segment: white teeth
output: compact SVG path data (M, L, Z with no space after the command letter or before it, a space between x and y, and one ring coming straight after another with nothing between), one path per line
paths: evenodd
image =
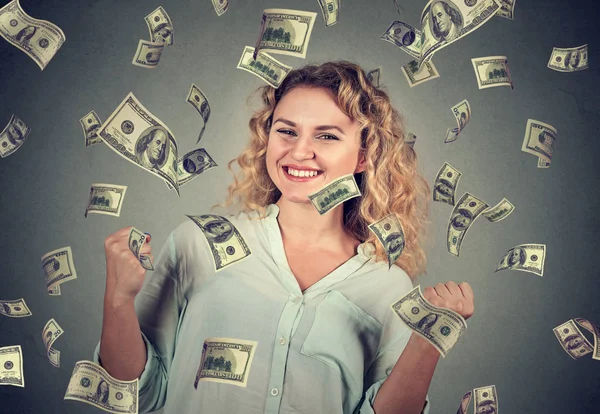
M291 175L298 177L312 177L318 175L317 171L298 170L294 170L294 169L288 167L288 173Z

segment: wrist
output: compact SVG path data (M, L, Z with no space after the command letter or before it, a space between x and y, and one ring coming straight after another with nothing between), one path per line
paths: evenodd
M415 349L422 355L430 357L439 357L440 353L431 343L420 335L415 332L412 332L409 341L408 345Z

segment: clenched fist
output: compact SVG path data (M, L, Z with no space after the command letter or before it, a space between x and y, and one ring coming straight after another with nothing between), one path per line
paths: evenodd
M433 287L426 287L423 292L423 295L428 302L435 306L449 309L461 315L465 320L472 316L474 312L474 295L471 286L465 282L458 284L453 281L444 283L439 283Z

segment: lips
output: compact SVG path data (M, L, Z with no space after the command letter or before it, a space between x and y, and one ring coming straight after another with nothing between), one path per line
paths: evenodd
M292 181L308 181L316 178L323 174L323 170L309 170L305 169L302 171L317 171L317 175L311 176L296 176L292 175L288 172L288 168L290 168L295 169L292 167L286 166L282 166L282 169L286 178L287 178Z

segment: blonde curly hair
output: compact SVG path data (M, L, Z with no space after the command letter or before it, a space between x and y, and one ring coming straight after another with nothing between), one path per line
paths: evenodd
M229 187L226 202L213 205L225 207L235 204L240 212L259 211L258 219L266 217L266 206L274 203L282 196L267 172L266 157L269 132L275 107L286 93L298 86L324 88L331 91L341 111L353 120L358 120L361 135L361 149L366 158L366 170L354 176L363 196L344 201L344 226L361 242L370 241L376 248L376 261L387 261L386 251L373 232L368 229L368 225L392 213L398 217L404 230L405 240L404 250L395 263L405 271L413 281L422 273L426 273L426 255L423 247L429 215L430 187L418 169L416 153L410 145L404 143L404 133L402 115L392 106L388 94L371 83L360 66L349 61L335 61L317 65L309 65L290 71L278 89L268 85L262 86L253 93L260 93L262 106L249 119L250 137L248 145L239 156L228 162L228 168L234 176L234 181ZM238 179L231 166L236 160L241 169Z

